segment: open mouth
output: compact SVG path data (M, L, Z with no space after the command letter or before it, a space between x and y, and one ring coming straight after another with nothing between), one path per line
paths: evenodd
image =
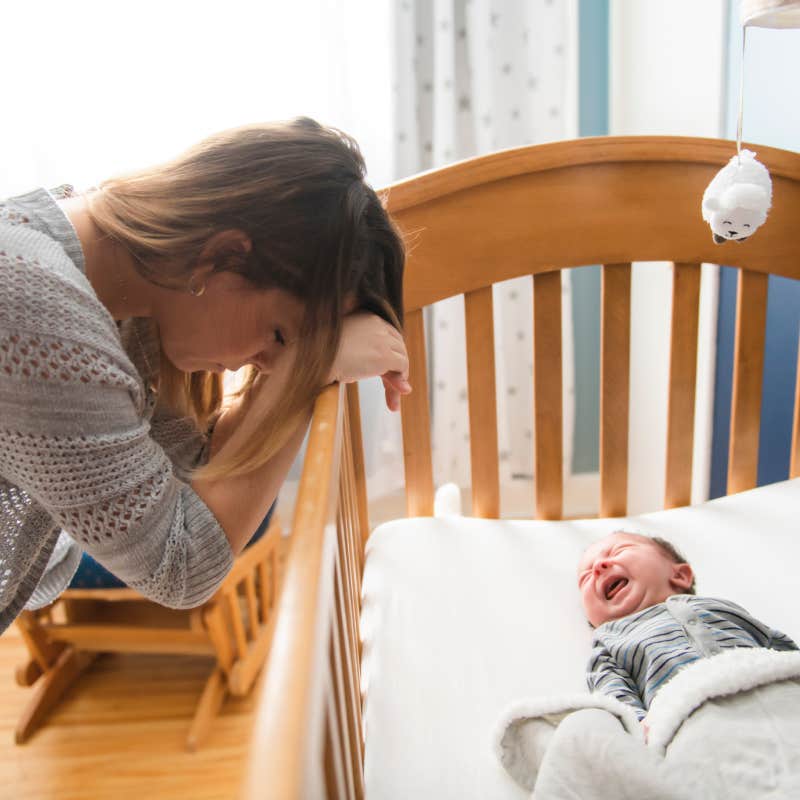
M605 589L605 596L606 600L612 600L628 583L628 578L621 577L612 581Z

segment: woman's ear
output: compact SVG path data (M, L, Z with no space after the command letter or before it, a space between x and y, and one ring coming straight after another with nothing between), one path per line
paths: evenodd
M670 581L671 587L685 591L691 588L694 578L693 571L691 567L688 563L672 564L672 575Z

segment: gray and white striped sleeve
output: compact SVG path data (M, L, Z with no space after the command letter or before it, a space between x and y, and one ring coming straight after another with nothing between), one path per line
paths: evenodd
M604 646L598 645L592 651L587 670L587 683L590 690L599 692L614 697L632 707L640 720L644 718L647 712L636 684L630 674L621 666L617 662Z

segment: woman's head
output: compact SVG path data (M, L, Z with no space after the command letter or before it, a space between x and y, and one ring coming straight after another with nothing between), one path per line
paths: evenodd
M165 362L160 380L170 399L202 420L219 407L219 376L212 373L249 364L267 374L288 343L296 342L292 385L271 420L273 447L258 443L237 466L255 466L279 446L281 438L321 386L336 352L344 313L355 308L372 311L398 327L402 325L402 278L405 254L402 241L373 189L365 181L365 165L357 145L349 136L305 118L287 122L248 126L212 135L170 163L103 183L89 198L89 212L97 227L131 253L143 278L176 291L163 293L169 308L161 314L155 309Z

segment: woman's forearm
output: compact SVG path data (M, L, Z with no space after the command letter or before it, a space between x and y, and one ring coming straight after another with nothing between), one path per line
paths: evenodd
M311 413L310 408L308 415L278 452L267 462L259 468L245 475L193 480L192 487L214 515L228 538L232 550L236 555L242 550L256 530L274 501L302 443L310 420ZM248 413L251 406L258 405L262 412L264 395L248 402L244 397L221 415L214 429L210 450L212 459L226 445L236 438L250 435ZM257 393L267 392L267 383Z

